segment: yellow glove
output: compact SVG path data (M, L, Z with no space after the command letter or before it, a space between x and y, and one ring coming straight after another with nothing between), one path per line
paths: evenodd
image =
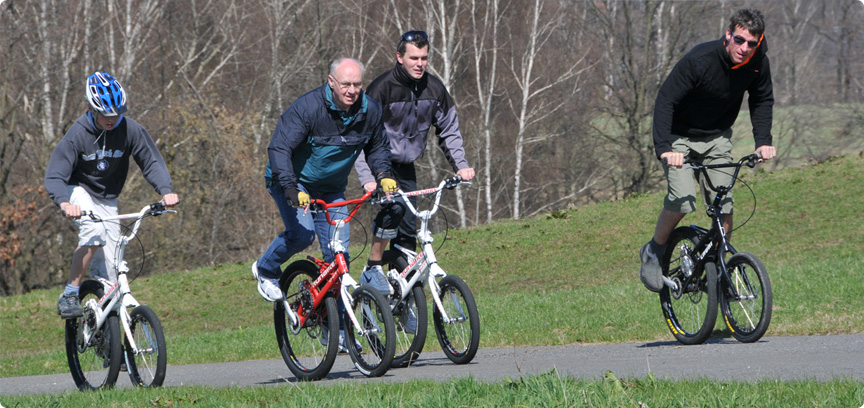
M396 192L398 190L398 186L396 181L394 179L390 178L382 178L379 182L380 185L383 191L388 193L392 192Z
M300 191L299 191L297 195L297 206L300 207L305 207L309 205L310 205L310 197L307 193Z

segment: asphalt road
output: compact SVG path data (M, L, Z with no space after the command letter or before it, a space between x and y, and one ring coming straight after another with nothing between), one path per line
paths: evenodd
M850 378L864 381L864 334L851 335L766 337L754 344L741 344L730 338L710 339L705 345L683 346L674 341L599 345L576 345L541 347L481 348L472 363L460 366L452 364L437 347L433 336L427 344L428 349L413 367L391 370L381 378L365 378L355 370L348 355L339 355L331 373L317 384L334 384L342 382L406 381L414 379L441 381L469 376L482 381L492 381L541 374L554 369L563 374L579 378L598 379L610 370L619 378L641 378L652 372L656 377L669 379L706 378L718 380L753 381L764 379L796 380ZM215 386L285 386L296 380L281 359L175 366L169 365L164 386L198 385ZM0 395L61 393L75 390L71 375L65 374L0 378ZM122 372L117 384L120 388L132 386L127 376Z

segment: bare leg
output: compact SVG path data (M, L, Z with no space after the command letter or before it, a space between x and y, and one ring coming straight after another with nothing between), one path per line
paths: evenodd
M731 235L733 224L733 214L723 214L721 217L721 222L726 233L727 240L731 242Z
M665 209L662 209L657 221L653 238L656 243L661 245L665 245L671 232L678 224L685 214L671 211Z
M381 261L385 250L390 240L373 236L372 243L370 249L369 261Z
M75 286L80 286L83 279L84 274L89 268L95 254L100 248L99 246L84 246L82 247L78 247L73 254L73 258L70 270L68 283L69 283Z

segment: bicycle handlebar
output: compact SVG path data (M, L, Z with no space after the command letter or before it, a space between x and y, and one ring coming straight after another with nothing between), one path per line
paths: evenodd
M754 153L743 157L736 162L731 163L713 164L705 165L694 159L689 158L685 160L685 164L692 164L686 169L692 169L696 171L701 171L705 175L705 179L710 189L719 193L725 193L731 190L736 182L739 173L742 166L746 165L751 168L754 168L758 160L762 159L762 155L759 153ZM716 169L719 168L735 168L731 183L727 186L715 186L711 180L707 173L707 169Z
M436 194L432 209L428 211L427 216L431 217L438 210L440 201L441 194L444 189L453 189L462 184L472 184L470 182L465 181L458 175L452 177L442 180L437 187L426 189L407 192L404 192L400 190L394 193L391 193L391 199L396 198L401 198L410 211L416 216L421 216L421 215L406 197L416 196L428 194ZM381 204L385 202L382 199L380 202L376 202L376 204Z
M328 203L320 199L310 199L310 207L311 211L316 212L320 211L324 213L329 224L336 225L338 221L333 221L331 218L329 208L342 207L352 205L356 205L349 211L349 215L340 221L347 223L351 221L363 203L369 200L374 193L372 190L362 195L360 198L342 201L338 202Z

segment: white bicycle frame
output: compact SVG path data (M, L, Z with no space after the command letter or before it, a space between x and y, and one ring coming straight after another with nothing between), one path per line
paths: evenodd
M85 304L85 310L92 310L95 315L96 324L92 327L85 323L80 330L83 337L83 344L89 344L93 336L104 323L110 314L114 311L119 316L126 339L128 340L134 354L153 350L139 350L132 335L130 325L131 319L127 309L136 307L141 304L132 296L127 275L129 269L125 258L125 248L135 237L145 215L152 212L160 214L169 213L176 213L176 211L164 209L157 210L150 207L154 205L146 205L140 212L96 219L92 212L88 212L83 215L89 215L93 219L81 219L80 222L99 222L116 221L128 219L137 219L127 235L121 236L115 256L115 267L118 279L116 283L101 277L97 279L103 286L105 293L98 302L91 298Z
M437 279L443 278L448 275L438 264L432 244L434 240L428 226L429 220L439 210L441 195L449 180L444 179L437 187L423 190L408 192L397 191L396 195L404 202L407 207L416 217L420 218L421 225L417 232L422 244L422 252L418 253L396 244L393 246L406 255L409 262L408 266L405 270L395 272L401 282L406 282L405 288L413 288L418 281L423 282L424 286L428 283L435 307L439 310L445 323L450 324L467 320L466 313L460 309L461 317L451 318L447 315L439 295L440 289ZM430 210L419 211L413 206L408 197L429 194L435 193L434 204ZM409 295L408 290L402 290L401 301ZM461 180L452 187L464 184L472 184ZM406 276L414 272L410 280L406 280ZM455 304L461 309L460 302L456 301Z

